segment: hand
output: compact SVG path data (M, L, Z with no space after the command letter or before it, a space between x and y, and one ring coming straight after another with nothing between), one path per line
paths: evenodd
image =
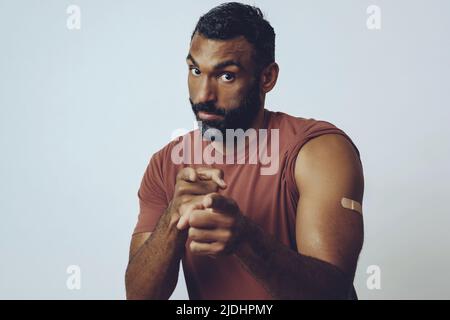
M193 209L203 209L203 199L205 195L213 192L217 192L219 188L226 189L226 183L222 180L223 174L221 170L209 168L200 168L194 169L189 167L185 167L179 171L177 175L174 195L172 200L169 205L170 226L177 223L181 216L188 215Z
M208 255L214 257L233 253L240 244L245 234L247 224L247 220L242 214L238 206L234 200L216 193L211 193L204 197L202 204L203 208L196 208L191 211L189 215L183 215L178 222L177 228L181 230L188 229L188 236L191 241L190 245L190 249L192 253L200 255Z

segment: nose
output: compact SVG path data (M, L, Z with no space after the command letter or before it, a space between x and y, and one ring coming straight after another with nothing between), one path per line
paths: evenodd
M212 80L208 77L204 77L201 82L200 86L197 88L199 89L197 95L196 103L206 103L211 101L215 102L217 98L215 85Z

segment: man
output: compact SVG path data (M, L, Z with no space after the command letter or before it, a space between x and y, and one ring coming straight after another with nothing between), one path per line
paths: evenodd
M361 207L363 195L363 172L358 150L347 135L329 122L294 117L280 112L272 112L264 108L265 95L276 85L279 69L274 57L275 33L258 8L238 3L226 3L211 10L200 18L192 35L187 61L189 70L188 81L191 106L202 127L170 143L152 156L139 189L140 214L131 242L129 262L125 278L128 299L169 299L176 285L181 260L190 299L339 299L356 298L352 283L363 240L363 223ZM268 173L262 174L267 161L249 162L256 154L246 150L256 139L245 134L244 157L231 143L237 139L228 135L228 129L258 130L267 134L262 149L271 150L271 156L278 165ZM232 163L219 161L191 161L196 151L181 150L180 146L195 148L213 146L214 152L208 153L216 160L231 154ZM203 138L200 143L194 138L200 134ZM176 157L182 153L183 163Z

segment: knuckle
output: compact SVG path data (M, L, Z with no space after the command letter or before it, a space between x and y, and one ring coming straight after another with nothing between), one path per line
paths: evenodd
M225 230L223 234L223 238L226 240L227 240L231 239L232 235L232 234L231 230Z
M185 182L183 182L179 181L181 182L177 183L176 189L176 193L179 195L183 195L186 191L187 190L187 186Z
M192 213L189 217L189 223L192 224L196 224L198 222L198 218L196 214L194 213Z
M176 180L182 181L188 177L189 175L194 169L190 167L185 167L181 169L177 172Z
M211 174L216 175L220 177L222 177L223 173L223 170L219 168L207 168L205 169L211 173Z
M186 170L186 168L182 168L178 170L176 178L179 179L185 174Z
M188 234L189 238L194 239L196 235L195 229L191 227L192 228L189 228Z
M220 242L218 242L216 246L216 252L219 253L223 251L224 251L225 247L224 243Z
M223 170L221 169L214 169L216 170L216 174L221 178L223 178L224 174Z
M189 246L191 251L192 252L197 253L199 250L197 245L196 242L192 241L191 241Z

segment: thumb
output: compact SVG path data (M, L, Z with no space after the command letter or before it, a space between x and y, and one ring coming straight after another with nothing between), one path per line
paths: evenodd
M207 208L211 208L216 211L220 212L229 213L231 214L235 212L236 208L236 204L235 204L234 200L231 199L217 193L211 193L205 197L203 201L203 205Z
M198 209L204 209L204 205L200 202L199 203L195 203L190 205L187 209L188 210L180 210L179 208L180 217L176 227L180 230L183 230L189 227L189 224L190 214L193 210Z

